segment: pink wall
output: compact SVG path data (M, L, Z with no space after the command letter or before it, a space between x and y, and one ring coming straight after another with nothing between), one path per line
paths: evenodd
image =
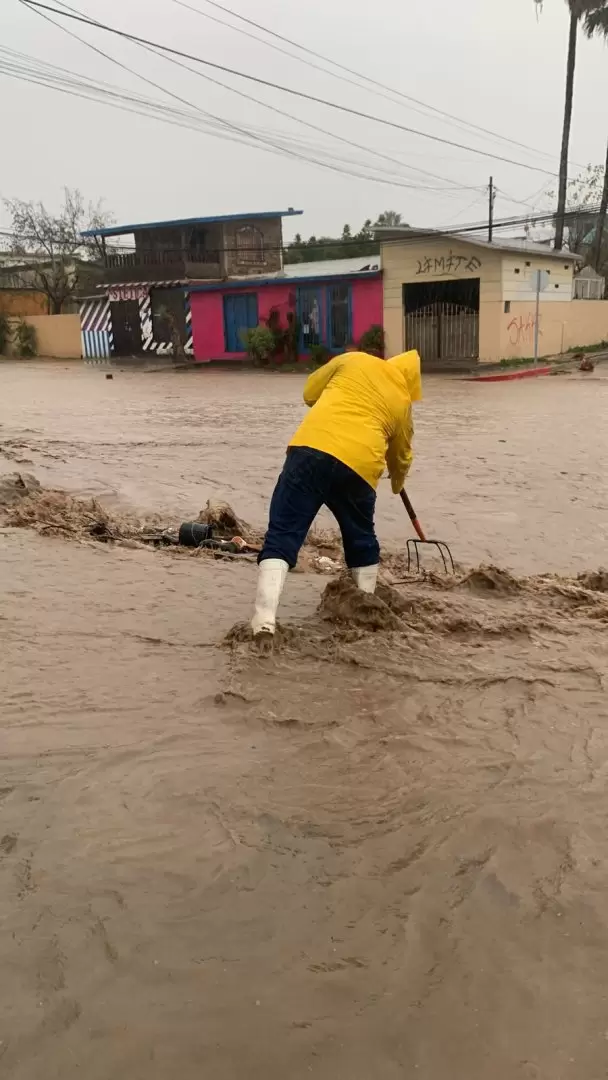
M192 320L194 355L197 360L205 362L211 360L244 359L245 352L229 353L225 352L223 301L224 294L237 291L227 286L225 290L215 290L207 292L192 292L190 296ZM350 282L352 289L352 305L353 337L357 341L363 332L373 324L383 324L383 302L382 279L368 279L357 279ZM282 326L286 325L286 312L295 310L295 299L298 282L281 282L273 285L263 285L249 289L238 289L239 293L257 293L259 321L264 322L273 308L280 312ZM330 283L321 281L320 285Z
M352 281L352 308L353 338L356 343L362 335L373 324L383 325L383 286L381 277L372 280L359 279Z

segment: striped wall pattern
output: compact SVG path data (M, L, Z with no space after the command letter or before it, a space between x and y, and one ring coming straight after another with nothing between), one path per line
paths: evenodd
M154 340L150 293L138 301L140 317L142 340L142 347L144 352L154 352L157 356L170 355L172 351L171 343L159 343ZM185 352L188 356L193 354L193 344L192 317L189 293L184 288L184 296L186 331ZM155 287L163 287L180 286L180 282L158 282Z
M142 345L143 351L156 351L155 347L156 345L153 338L153 332L151 306L151 301L149 293L138 301L141 327Z
M100 297L82 301L79 311L80 315L82 352L85 359L98 359L109 358L113 351L113 338L111 321L110 304L107 296Z
M185 312L186 330L185 355L193 355L194 351L193 343L192 316L190 301L190 294L187 288L184 292Z

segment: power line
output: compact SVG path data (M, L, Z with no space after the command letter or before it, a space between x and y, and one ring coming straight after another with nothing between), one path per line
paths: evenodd
M420 107L415 110L424 115L424 110L457 124L466 130L467 128L480 133L497 141L502 141L545 157L554 157L552 155L463 119L352 69L273 30L213 0L202 0L207 4L273 37L350 75L355 76L358 81L345 77L304 59L227 22L202 11L185 0L172 0L176 4L197 14L229 28L280 52L289 57L336 78L362 89L361 81L375 88L368 91L380 97L398 104L390 94L395 95L411 104Z
M33 71L29 75L0 62L0 74L34 85L46 87L67 95L108 105L119 110L150 118L178 127L259 149L282 156L290 151L289 145L280 146L281 136L275 136L279 141L276 150L269 146L255 146L256 134L252 131L242 138L226 132L222 123L218 123L219 130L214 130L210 124L206 127L191 114L168 109L158 102L136 98L121 100L121 95L107 90L99 90L95 93L95 84L82 83L83 90L59 85L44 73ZM339 174L392 187L414 190L423 195L430 191L450 195L450 190L443 188L423 188L394 179L387 178L390 174L379 176L344 167L332 166L327 162L318 162L318 164ZM308 164L317 164L317 159L299 155ZM348 159L340 158L333 154L334 160L348 163Z
M249 146L255 147L255 132L251 131L251 138L245 137L241 138L226 131L223 124L218 122L215 130L212 121L207 121L206 125L194 115L183 110L172 109L152 99L130 96L119 88L107 89L101 84L84 81L80 83L75 79L67 80L67 85L58 85L58 76L35 68L28 72L27 68L8 64L0 60L0 73L30 84L47 87L67 95L108 105L119 110L149 117L174 126ZM387 178L386 170L379 176L344 167L332 166L336 173L385 185L417 191L421 195L438 191L445 195L453 194L448 188L421 188L414 184L410 184ZM288 152L290 140L284 140L280 134L274 134L274 142L285 143L284 149ZM350 159L333 154L332 159L350 165ZM282 154L283 148L274 150L270 147L262 146L266 152ZM317 159L303 158L308 163L313 165ZM321 146L320 151L327 152ZM323 167L329 167L326 161Z
M170 56L164 56L165 59L186 71L255 103L292 121L301 124L329 137L337 140L367 154L372 154L400 167L404 166L414 171L447 184L452 184L459 189L471 191L479 191L479 185L460 185L450 179L418 167L409 165L401 160L378 150L372 150L364 145L342 136L276 107L225 83L190 67ZM82 13L63 0L56 0L62 7L77 15ZM143 48L155 55L163 55L158 49L138 43ZM82 39L78 38L83 44L89 44ZM98 26L97 20L92 20Z
M426 240L434 240L451 237L455 240L473 238L479 233L485 233L487 229L487 220L470 224L439 229L416 229L402 235L383 238L381 234L367 240L354 237L349 239L333 238L322 238L313 245L303 240L301 247L294 241L279 245L263 245L267 252L296 250L311 251L334 247L348 248L365 244L373 245L397 243L408 246L420 244ZM554 220L557 213L553 211L540 214L500 219L494 223L494 231L504 231L524 225L540 224ZM591 206L579 206L570 208L566 213L566 219L573 218L582 213L589 215L598 213L600 208L599 203ZM0 230L0 236L20 242L38 239L33 235ZM108 245L119 253L134 251L138 253L152 252L156 249L146 247L128 248L112 244ZM219 247L211 246L210 250L220 253L234 253L235 247ZM56 235L50 233L48 239L61 240L62 235L59 231ZM366 258L375 254L371 253L355 257ZM552 249L547 248L548 253L555 259ZM84 238L82 248L87 247ZM183 251L176 248L166 250ZM538 250L542 245L535 245ZM492 250L492 245L487 246Z
M359 163L359 171L333 165L326 161L305 155L285 145L281 145L263 135L257 134L251 129L245 129L204 110L200 109L197 105L136 71L132 68L95 46L60 24L41 11L34 12L84 45L131 74L178 101L187 105L201 115L208 119L212 119L226 128L241 135L260 143L265 150L269 146L273 151L293 157L309 164L313 164L326 169L356 178L395 187L400 187L410 190L420 190L415 184L393 179L389 180L384 176L374 176L373 174L360 172L361 168L373 169L364 162ZM202 73L196 72L170 57L163 57L187 70L238 94L243 93ZM344 139L315 125L309 124L305 121L300 121L327 135L331 138L335 138L359 149L366 150L366 148L349 140ZM149 46L137 40L135 43L156 55L160 55L155 46ZM293 120L299 119L272 106L266 106L274 111L279 112ZM102 24L89 20L83 20L94 26L102 27ZM30 0L19 0L25 7L30 8ZM400 165L404 164L396 159L388 158L389 161L395 162ZM447 188L434 189L447 193ZM65 12L66 17L72 17ZM259 99L251 98L254 102ZM58 12L59 16L65 13ZM247 94L241 96L249 97Z
M92 26L123 38L203 65L291 95L351 115L430 140L444 145L451 146L464 151L553 177L557 174L541 167L527 164L507 157L469 146L380 117L261 78L170 47L70 12L60 10L37 0L20 0L26 6L51 12L61 17L71 19Z

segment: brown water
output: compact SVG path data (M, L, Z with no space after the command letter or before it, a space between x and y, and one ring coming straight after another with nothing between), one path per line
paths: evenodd
M368 633L344 604L313 614L326 579L308 574L290 575L281 617L290 631L276 656L262 662L245 646L217 647L232 624L249 616L255 581L253 566L63 540L0 528L0 1075L16 1080L233 1078L352 1080L488 1080L595 1080L608 1072L605 972L608 961L606 780L608 773L608 596L577 583L477 573L450 590L431 583L405 586L389 632ZM103 495L115 505L186 518L211 497L225 497L247 519L260 524L287 439L300 414L300 379L247 373L114 374L72 365L1 365L1 468L31 471L44 483ZM450 541L461 562L491 561L520 573L573 572L602 563L606 536L606 379L569 376L503 386L428 380L417 423L417 463L409 489L424 524ZM407 533L401 507L383 484L378 516L382 538L395 549Z
M303 412L300 377L219 371L186 374L119 372L110 382L97 367L34 364L23 366L4 364L1 369L0 442L13 457L33 461L31 468L43 483L109 496L138 507L188 517L211 496L227 498L249 520L264 524L267 506L287 442ZM522 572L555 570L566 573L602 562L608 536L608 424L608 376L572 374L498 386L427 377L424 402L416 407L416 460L408 491L427 532L449 540L462 563L492 560ZM391 495L388 481L382 481L377 524L382 539L394 545L411 533L400 502ZM7 470L16 466L0 454Z

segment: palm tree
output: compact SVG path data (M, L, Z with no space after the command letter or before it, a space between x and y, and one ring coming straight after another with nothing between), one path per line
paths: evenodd
M588 37L602 36L608 41L608 3L596 5L585 13L584 22L584 29ZM608 209L608 151L604 175L604 185L596 233L596 242L594 256L594 263L596 270L600 272L602 265L602 255L605 226Z
M599 33L608 36L608 0L566 0L570 13L569 39L567 60L565 105L559 175L558 200L556 216L556 230L554 247L558 250L563 247L568 177L568 162L574 91L574 81L576 65L577 42L579 21L584 20L585 31L589 37ZM540 11L543 6L543 0L533 0Z
M588 37L599 35L608 38L608 4L604 3L595 3L586 13L584 19L584 28Z

